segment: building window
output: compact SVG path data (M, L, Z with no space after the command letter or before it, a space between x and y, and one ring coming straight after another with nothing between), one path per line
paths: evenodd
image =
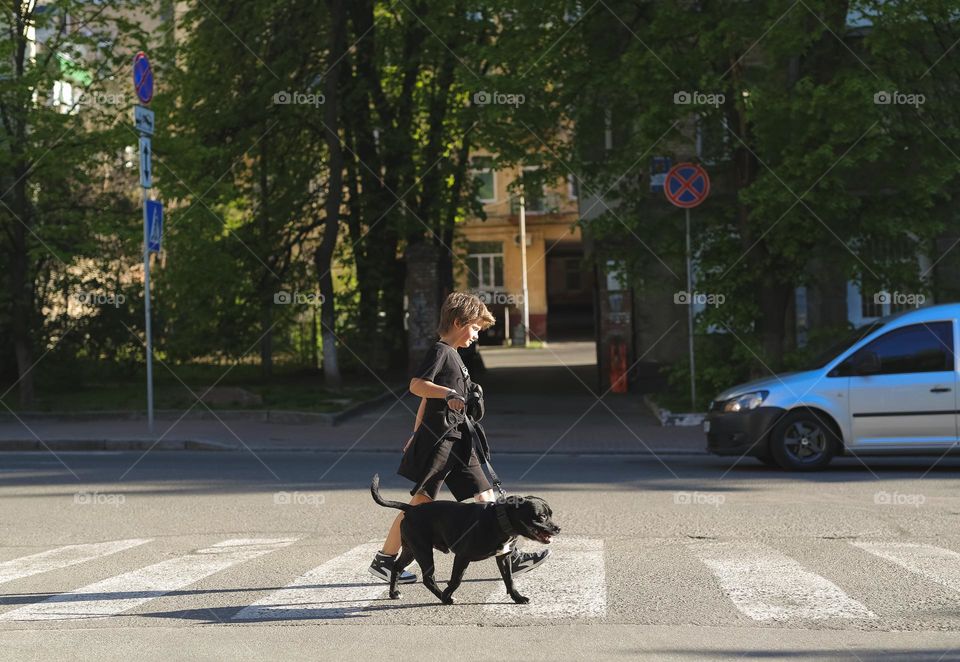
M879 287L868 284L865 288L854 285L859 297L859 311L860 320L868 321L918 307L915 292L903 292L896 286ZM899 243L889 240L872 240L867 242L859 249L858 254L863 255L873 264L890 269L909 264L919 266L914 250L907 242Z
M579 178L574 174L570 173L567 178L568 190L568 197L572 200L576 200L579 198L580 182Z
M489 291L503 289L503 251L502 242L469 242L467 264L470 270L468 277L468 285L471 289Z
M52 94L52 104L62 112L69 112L74 104L73 86L69 82L61 80L56 80L53 85Z
M474 178L479 180L478 199L482 202L491 203L496 201L495 174L492 157L484 156L480 156L471 158L471 172Z
M702 116L697 119L695 136L696 152L698 158L704 165L711 165L732 159L732 147L730 143L730 133L726 117Z

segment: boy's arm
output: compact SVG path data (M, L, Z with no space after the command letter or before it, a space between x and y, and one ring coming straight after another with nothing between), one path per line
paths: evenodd
M422 422L423 417L426 404L426 399L421 397L421 401L416 415L416 419L414 429L414 433L416 432Z
M426 403L426 399L422 398L418 410L413 433L403 447L402 452L406 452L408 448L411 444L422 421Z
M450 393L456 393L455 389L441 386L430 381L414 377L410 382L409 389L411 393L422 398L444 398Z

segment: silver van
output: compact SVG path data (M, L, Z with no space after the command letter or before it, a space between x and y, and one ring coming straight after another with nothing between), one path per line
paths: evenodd
M960 304L945 304L901 312L860 327L803 371L781 374L736 386L720 393L710 404L704 427L709 452L719 455L749 455L790 470L814 470L824 468L835 455L902 454L941 454L960 449L958 434L958 369L956 353Z

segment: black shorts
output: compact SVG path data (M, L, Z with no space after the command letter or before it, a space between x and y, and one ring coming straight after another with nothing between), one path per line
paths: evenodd
M480 464L476 451L470 443L468 454L463 440L456 440L452 443L440 443L433 460L419 491L434 500L437 498L441 485L445 483L457 501L463 501L492 488L490 483ZM409 494L415 495L417 491L415 486Z

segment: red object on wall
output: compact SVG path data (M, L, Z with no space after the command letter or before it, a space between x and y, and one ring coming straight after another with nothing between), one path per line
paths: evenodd
M609 345L609 371L610 391L617 393L627 393L627 377L626 344L621 338L613 338Z
M529 314L531 338L533 340L544 340L548 339L547 328L547 314L543 313Z

